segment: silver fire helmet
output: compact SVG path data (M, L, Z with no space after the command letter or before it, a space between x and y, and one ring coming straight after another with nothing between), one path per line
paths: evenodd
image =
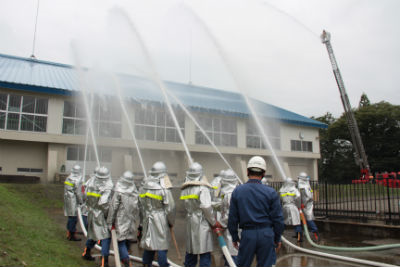
M110 178L110 171L105 167L103 166L99 168L96 172L96 177L102 179Z
M71 171L72 173L76 174L80 174L81 172L81 167L78 165L74 165Z
M225 182L230 182L230 183L238 181L237 177L235 173L232 169L227 169L224 173L224 175L222 179Z
M151 176L156 176L154 177L161 175L159 174L163 174L167 173L167 169L165 163L161 161L158 161L154 163L150 171L149 172Z
M134 182L134 174L130 171L125 171L121 177L121 179L127 182L132 183Z
M305 180L309 180L309 177L306 172L300 172L298 176L298 179Z
M187 179L188 179L192 181L200 181L203 175L203 169L201 165L199 163L195 162L191 164L186 174Z

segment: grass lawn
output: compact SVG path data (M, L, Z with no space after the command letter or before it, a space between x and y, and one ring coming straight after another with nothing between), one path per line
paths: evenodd
M85 261L81 259L82 249L74 242L67 241L65 237L65 229L50 216L51 210L58 210L58 213L63 206L62 197L62 185L48 184L0 184L0 266L96 266L95 263Z

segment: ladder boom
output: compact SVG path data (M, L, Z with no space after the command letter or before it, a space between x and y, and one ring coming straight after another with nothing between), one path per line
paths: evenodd
M371 172L370 171L370 167L368 163L367 157L362 141L357 123L352 109L350 103L344 84L338 65L335 58L332 46L330 42L330 34L324 30L321 36L322 44L323 42L326 46L331 63L333 70L334 75L340 92L341 100L343 105L348 126L350 133L352 139L355 157L357 165L359 165L362 172L363 173L369 176Z

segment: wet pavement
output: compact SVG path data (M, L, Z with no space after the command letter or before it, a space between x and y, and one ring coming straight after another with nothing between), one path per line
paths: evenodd
M276 267L297 266L308 267L315 266L327 267L334 266L362 266L362 265L315 256L308 254L300 253L292 248L284 245L278 255ZM336 233L328 232L322 232L320 244L329 246L356 247L400 243L400 239L381 239L358 235L356 236L351 236L340 233L340 228ZM325 250L315 249L306 240L299 244L301 247L348 257L354 257L367 260L396 265L400 265L400 248L380 251L360 252L332 252ZM181 256L184 258L185 254L185 232L186 234L185 219L186 215L182 201L178 200L180 192L180 190L174 190L173 193L176 200L177 207L176 220L174 227L174 231ZM214 248L212 255L212 266L223 266L224 264L222 253L215 237ZM168 258L176 264L183 266L183 259L178 259L178 254L172 242L168 252ZM143 250L139 248L138 243L131 244L132 255L142 257ZM293 229L286 229L284 235L286 239L296 244L295 238L292 238L293 233ZM64 225L65 218L60 211L58 222ZM110 256L110 266L114 266L114 258ZM79 244L83 250L84 244L84 239ZM141 263L134 263L134 266L141 266ZM94 252L96 255L100 252ZM255 262L252 266L256 266Z

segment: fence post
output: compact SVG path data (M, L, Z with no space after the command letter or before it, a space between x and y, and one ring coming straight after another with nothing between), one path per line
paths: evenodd
M324 181L325 189L325 216L328 217L328 185L326 180Z
M391 216L391 207L390 194L390 190L389 183L386 184L387 190L387 196L388 206L389 218L390 223L392 219Z

